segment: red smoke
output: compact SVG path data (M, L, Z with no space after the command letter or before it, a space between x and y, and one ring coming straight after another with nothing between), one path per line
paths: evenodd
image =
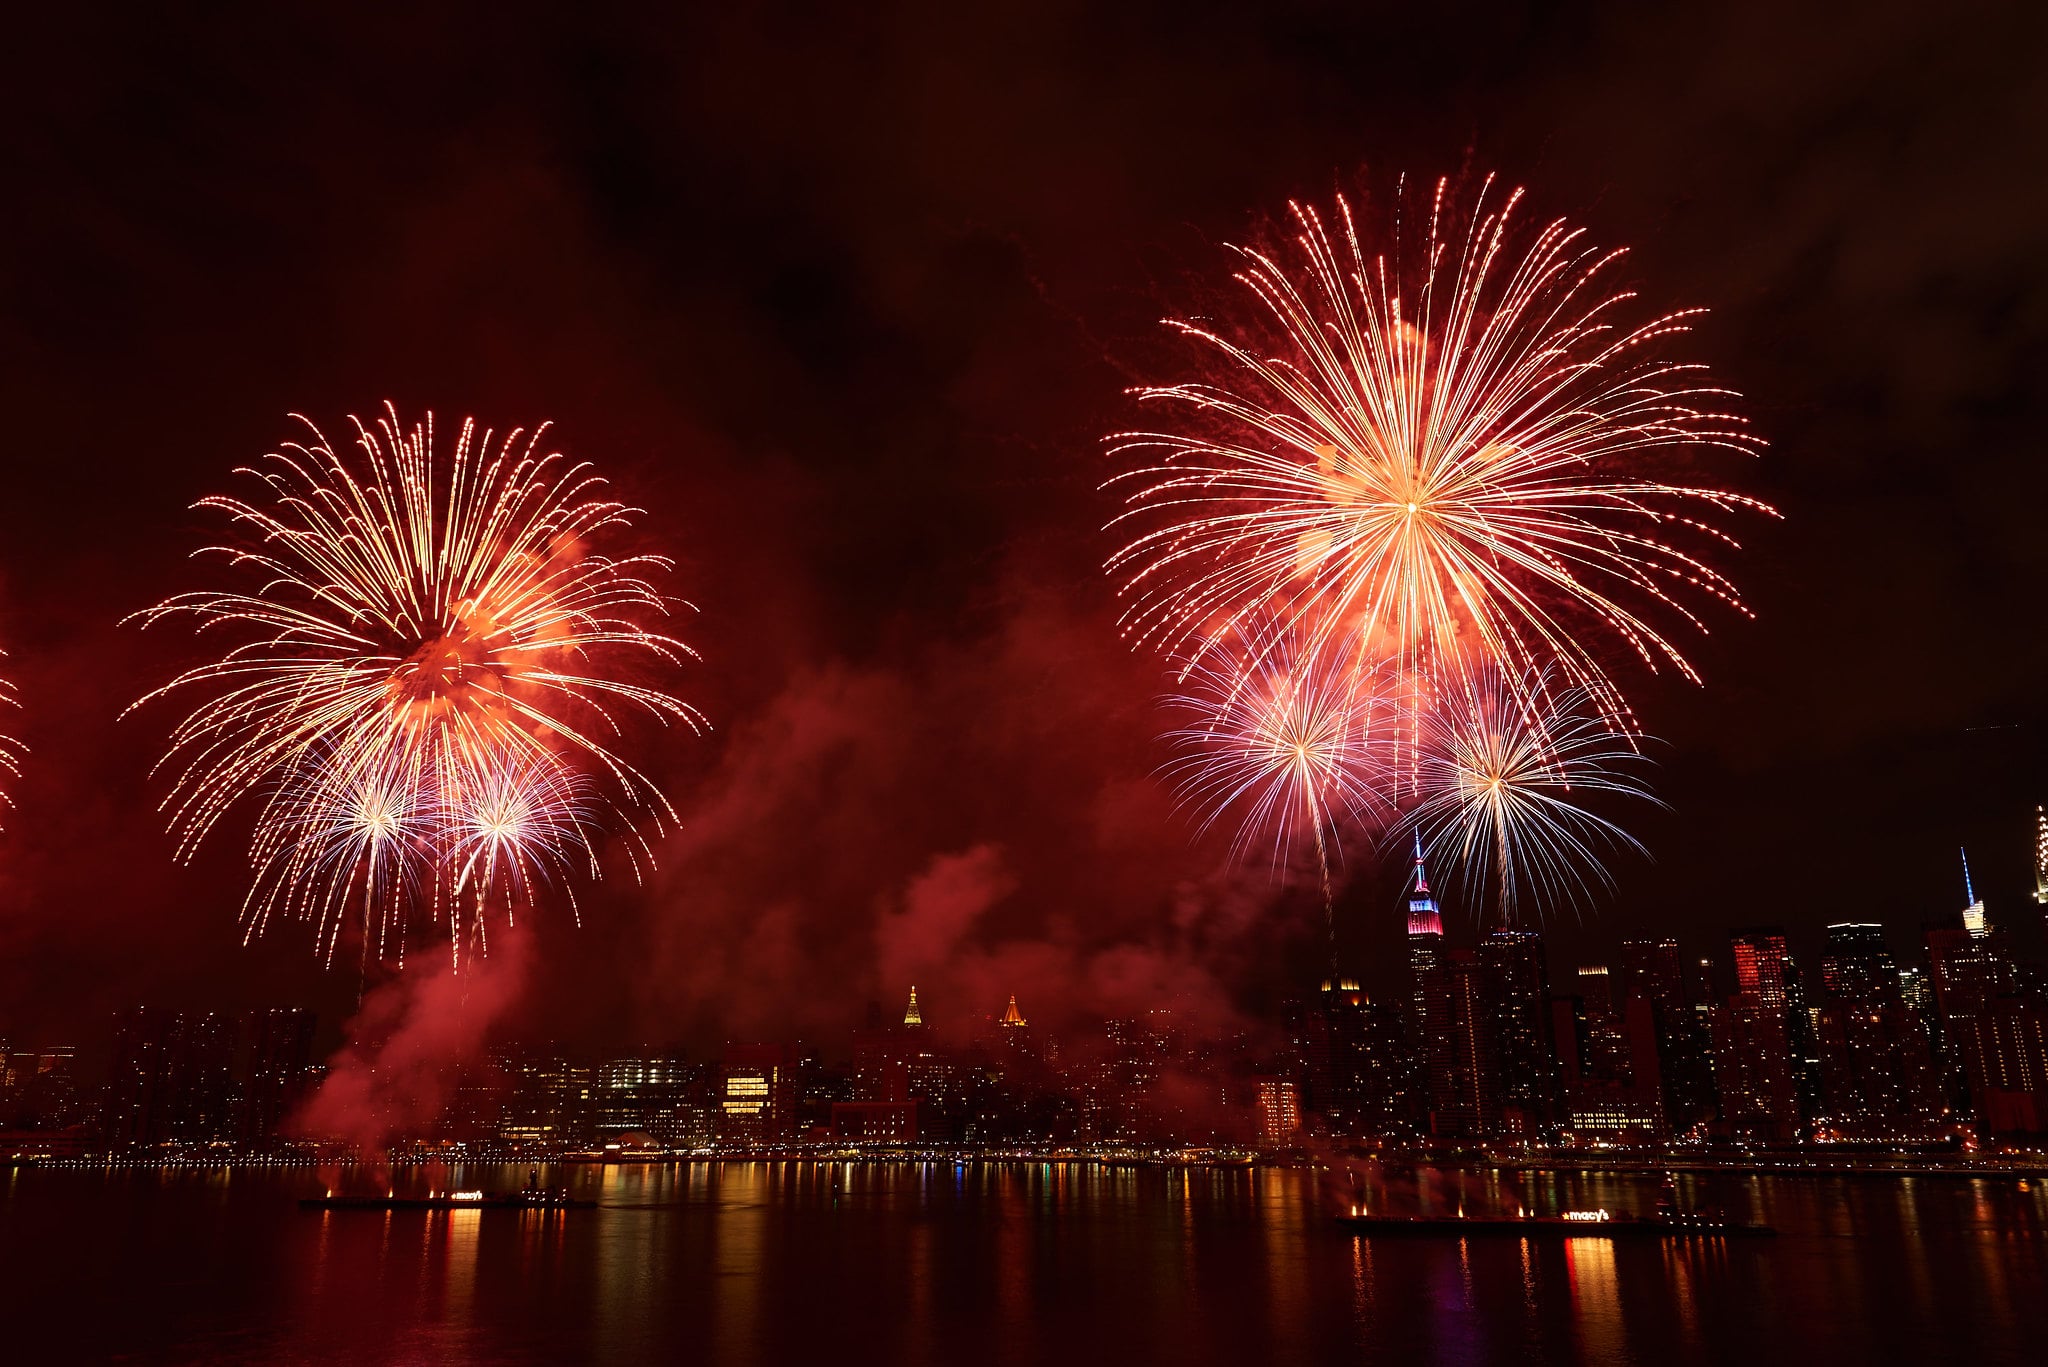
M1244 982L1290 978L1274 971L1306 930L1265 870L1226 871L1219 843L1198 844L1157 777L1157 669L1121 648L1111 626L1052 591L1013 588L1001 616L968 639L906 651L887 664L837 664L802 672L723 737L720 767L680 798L682 828L660 851L661 870L647 900L647 935L633 959L641 1030L658 1038L835 1037L859 1021L865 1000L897 1013L915 983L928 1023L961 1026L1000 1013L1012 992L1034 1024L1066 1025L1164 1007L1219 1027L1235 1019L1230 992Z
M414 958L400 974L367 994L349 1028L349 1042L332 1058L326 1078L289 1127L310 1137L347 1139L370 1153L394 1133L420 1133L439 1118L461 1066L477 1056L490 1028L518 998L528 976L532 931L509 927L494 937L489 955L467 955L459 972L448 955L438 953Z

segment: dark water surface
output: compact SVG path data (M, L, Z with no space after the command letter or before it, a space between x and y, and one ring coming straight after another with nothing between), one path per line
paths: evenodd
M573 1363L971 1364L1700 1363L2048 1363L2048 1181L1687 1178L1687 1198L1779 1226L1779 1239L1700 1243L1350 1238L1329 1222L1336 1198L1314 1172L1116 1170L1032 1164L950 1167L702 1163L544 1173L603 1204L572 1212L302 1212L294 1202L328 1180L302 1171L24 1171L0 1174L0 1362ZM1656 1187L1648 1177L1429 1171L1376 1180L1371 1200L1437 1210L1649 1209ZM400 1173L399 1188L522 1185L525 1171Z

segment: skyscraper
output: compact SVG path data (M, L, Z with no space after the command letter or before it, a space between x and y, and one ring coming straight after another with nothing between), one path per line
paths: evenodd
M1429 975L1441 962L1443 947L1443 930L1441 917L1428 885L1419 834L1415 841L1412 886L1408 904L1407 935L1408 955L1415 1016L1419 1025L1426 1012L1423 1000L1423 986Z
M1430 1129L1436 1135L1461 1138L1482 1138L1497 1134L1501 1111L1500 1069L1495 1048L1487 969L1473 949L1446 950L1425 983L1425 1046Z
M310 1079L309 1069L315 1024L314 1013L302 1008L275 1008L250 1013L244 1024L250 1048L239 1129L244 1143L259 1144L272 1139L304 1098Z
M1419 834L1415 842L1411 892L1408 905L1408 950L1417 1059L1430 1132L1443 1136L1469 1138L1490 1133L1499 1116L1499 1082L1484 966L1473 951L1445 949L1441 916L1429 888Z
M1714 1077L1724 1125L1739 1139L1779 1142L1796 1138L1801 1122L1798 1066L1788 1019L1793 1003L1785 935L1776 927L1761 927L1732 932L1731 941L1738 991L1713 1013Z
M118 1012L103 1123L104 1136L114 1145L195 1144L230 1141L234 1136L235 1090L233 1072L238 1032L233 1018L214 1013L192 1013L138 1006Z
M1500 1094L1503 1128L1532 1136L1548 1128L1556 1111L1558 1083L1550 1035L1549 986L1543 942L1536 932L1502 928L1483 938L1477 951L1486 976L1486 993L1494 1048L1501 1081Z
M1638 938L1622 942L1623 986L1628 1003L1645 1002L1650 1013L1666 1122L1674 1133L1684 1135L1711 1119L1718 1109L1714 1086L1708 1003L1687 983L1687 966L1676 940Z
M1816 1012L1817 1044L1822 1076L1822 1128L1839 1138L1883 1140L1918 1138L1929 1134L1941 1115L1941 1097L1925 1022L1905 998L1900 975L1879 924L1846 922L1829 925L1822 967L1824 998Z
M1983 938L1988 930L1984 901L1975 895L1967 861L1967 853L1964 849L1961 853L1962 870L1965 887L1965 907L1962 914L1963 928L1974 938Z

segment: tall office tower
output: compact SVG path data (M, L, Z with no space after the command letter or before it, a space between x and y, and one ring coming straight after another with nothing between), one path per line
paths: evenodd
M1782 1009L1767 1005L1757 992L1737 992L1712 1013L1714 1072L1722 1123L1734 1139L1750 1142L1786 1142L1797 1137L1799 1126L1798 1095Z
M780 1044L727 1045L722 1059L719 1095L718 1138L724 1143L748 1146L783 1143L792 1137L795 1093L795 1080L789 1051Z
M259 1144L272 1139L305 1098L315 1025L314 1013L302 1008L277 1008L249 1013L243 1024L250 1049L243 1092L239 1130L243 1142Z
M625 1136L644 1135L665 1147L688 1147L710 1138L703 1093L704 1069L676 1055L655 1055L610 1060L596 1067L593 1078L592 1132L597 1143L616 1142Z
M1486 975L1491 1030L1501 1083L1502 1126L1507 1131L1531 1136L1548 1128L1557 1113L1558 1093L1554 1051L1550 1039L1548 970L1541 938L1534 932L1500 928L1482 939L1477 952Z
M1941 1092L1925 1021L1909 1001L1880 924L1838 923L1827 927L1827 948L1821 964L1826 998L1816 1011L1816 1045L1820 1056L1824 1126L1841 1138L1895 1140L1926 1137L1941 1116Z
M1668 938L1631 938L1622 941L1619 984L1623 998L1639 997L1655 1005L1682 1006L1688 1000L1685 978L1686 966L1676 940Z
M1936 1003L1928 969L1916 967L1901 967L1897 973L1899 997L1903 1004L1921 1015L1923 1020L1931 1025Z
M1419 1122L1427 1130L1435 1096L1449 1094L1450 1081L1436 1078L1435 1068L1448 1058L1447 1045L1432 1050L1433 1033L1428 994L1441 973L1445 958L1442 921L1428 884L1419 834L1415 843L1407 919L1407 961L1409 972L1409 999L1405 1010L1409 1076L1406 1090L1416 1098Z
M186 1013L183 1023L183 1054L177 1065L177 1098L173 1116L172 1137L188 1144L229 1142L234 1138L238 1091L234 1079L234 1067L239 1044L239 1020L222 1013Z
M1801 1118L1809 1123L1821 1113L1823 1086L1818 1041L1818 1009L1809 986L1809 977L1789 955L1785 962L1787 1040L1791 1050Z
M1428 970L1423 984L1425 1031L1424 1052L1428 1082L1429 1126L1434 1135L1475 1140L1497 1134L1501 1115L1500 1071L1494 1044L1486 969L1473 949L1442 950L1438 962Z
M1620 1078L1628 1068L1628 1046L1623 1034L1611 972L1606 965L1583 965L1577 970L1576 985L1583 1015L1579 1030L1582 1043L1581 1072L1584 1076L1612 1079Z
M1912 1010L1897 1004L1872 1007L1835 999L1817 1010L1817 1038L1821 1067L1823 1101L1815 1131L1843 1140L1898 1141L1932 1138L1942 1113L1941 1092L1926 1033Z
M1688 981L1688 967L1674 938L1626 940L1621 948L1628 1002L1644 1002L1650 1010L1665 1117L1673 1133L1683 1135L1710 1121L1717 1111L1708 1010Z
M0 1042L0 1128L53 1130L72 1125L79 1119L75 1070L76 1050L71 1045L33 1049L13 1049Z
M1786 970L1787 946L1783 931L1775 927L1762 927L1732 932L1731 939L1738 992L1755 995L1762 1006L1782 1012L1787 1006Z
M1443 946L1442 920L1428 884L1419 834L1415 842L1411 892L1408 904L1407 936L1408 954L1415 1017L1419 1023L1426 1014L1423 998L1423 985L1426 978L1442 962Z
M2033 850L2034 879L2035 883L2034 899L2037 904L2048 905L2048 806L2037 805L2035 840Z
M1988 927L1984 902L1974 892L1967 861L1967 853L1965 849L1961 853L1961 859L1965 892L1965 905L1962 914L1963 927L1972 937L1981 939L1988 933Z
M102 1119L104 1139L115 1147L161 1143L170 1137L175 1096L175 1061L182 1044L182 1014L161 1008L135 1007L117 1011Z
M501 1142L550 1150L577 1147L589 1142L594 1097L593 1074L589 1067L571 1062L553 1045L539 1044L503 1049L495 1056L501 1083L502 1104L494 1136Z
M1302 1129L1300 1101L1297 1085L1291 1078L1265 1077L1255 1081L1255 1108L1258 1139L1263 1147L1277 1147L1291 1144L1297 1140Z
M1789 1018L1794 1003L1785 938L1776 927L1763 927L1733 932L1731 942L1738 991L1713 1013L1711 1028L1714 1051L1714 1076L1724 1124L1737 1139L1781 1142L1796 1137L1800 1126L1800 1059L1795 1055Z
M1849 922L1831 924L1826 929L1826 949L1821 962L1823 985L1827 996L1871 1008L1899 1003L1899 975L1880 924Z
M1981 1131L1989 1138L2037 1138L2048 1134L2048 1004L2020 996L1997 997L1977 1011L1953 1020L1953 1038L1967 1075L1971 1103Z
M1997 936L1975 934L1952 923L1928 927L1924 934L1930 981L1936 1010L1945 1032L1949 1021L1981 1011L1993 999L2011 992L2015 982L2011 964L2003 953Z
M1667 1134L1652 1008L1645 999L1633 996L1618 1004L1611 974L1606 965L1581 966L1577 975L1578 994L1553 1001L1554 1034L1564 1099L1564 1128L1581 1141L1631 1142L1655 1139Z
M1324 1070L1315 1107L1322 1111L1334 1133L1350 1136L1386 1135L1412 1131L1416 1120L1405 1061L1403 1012L1372 1001L1353 981L1339 980L1322 994L1319 1035ZM1318 1085L1311 1054L1310 1087Z

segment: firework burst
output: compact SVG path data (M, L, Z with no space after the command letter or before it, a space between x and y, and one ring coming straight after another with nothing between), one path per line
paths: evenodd
M1469 677L1423 712L1415 780L1420 796L1398 829L1417 832L1433 858L1450 864L1455 877L1483 903L1489 891L1501 925L1509 925L1528 903L1540 913L1589 892L1592 880L1612 888L1605 856L1619 849L1647 853L1633 836L1585 804L1619 799L1657 802L1644 779L1645 762L1633 738L1610 728L1585 690L1540 679L1513 681L1490 672Z
M406 925L421 918L447 924L460 954L466 904L472 928L530 898L537 878L596 863L590 840L601 819L631 834L638 816L658 826L672 811L656 786L614 749L625 711L701 729L695 709L628 672L674 665L694 652L650 626L683 605L654 585L672 566L660 556L606 554L596 547L628 525L634 510L607 499L592 467L541 447L546 427L497 439L466 419L450 456L436 456L431 417L408 430L390 406L373 428L354 421L357 442L338 453L308 420L309 441L287 445L244 473L262 486L252 498L208 497L196 506L225 514L242 535L236 544L206 548L233 568L238 587L177 595L139 615L145 624L185 617L219 652L137 702L197 694L158 767L172 779L164 806L181 858L188 858L228 811L246 801L257 809L249 854L256 873L243 915L252 936L278 913L311 919L329 958L351 910L360 910L365 954L403 953ZM634 837L636 871L648 848Z
M1259 838L1271 839L1274 869L1312 849L1328 918L1335 913L1330 869L1345 830L1370 826L1390 813L1380 794L1382 754L1377 729L1390 723L1396 711L1377 674L1330 666L1327 658L1303 652L1297 629L1268 619L1243 625L1233 649L1209 648L1188 662L1170 706L1187 720L1167 737L1181 753L1167 767L1182 804L1199 812L1205 831L1228 814L1237 814L1232 853L1241 858Z
M1493 667L1515 680L1556 677L1585 691L1616 726L1633 728L1625 699L1596 654L1601 631L1649 664L1697 675L1657 617L1674 615L1705 631L1689 600L1713 599L1746 613L1734 586L1684 543L1734 545L1712 515L1770 508L1744 495L1659 477L1660 465L1711 449L1752 455L1762 447L1699 366L1661 357L1666 340L1687 330L1686 311L1624 323L1634 296L1606 284L1620 251L1599 252L1563 221L1525 232L1516 214L1521 192L1497 196L1489 179L1467 214L1455 213L1440 182L1418 233L1403 227L1400 201L1385 241L1367 237L1342 197L1332 227L1312 206L1290 205L1297 237L1289 255L1235 248L1256 323L1241 330L1168 320L1208 360L1214 379L1140 388L1136 398L1182 416L1176 427L1118 434L1112 448L1137 462L1116 478L1134 536L1108 563L1123 582L1125 636L1185 658L1259 614L1319 623L1303 648L1446 678Z

